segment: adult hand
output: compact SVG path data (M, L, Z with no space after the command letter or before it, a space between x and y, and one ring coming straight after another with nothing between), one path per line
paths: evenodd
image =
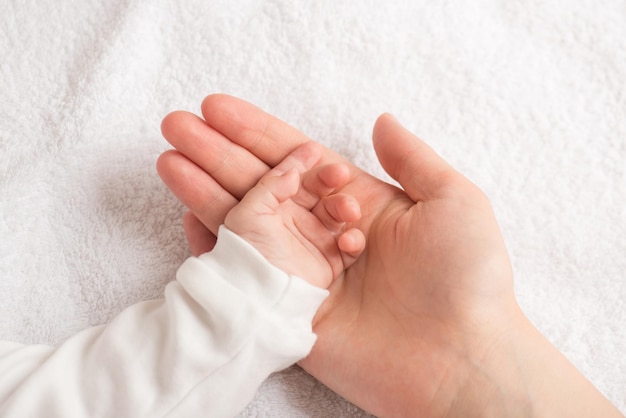
M482 192L388 114L381 116L374 127L374 147L384 169L401 184L402 190L377 179L350 164L350 180L340 191L358 199L363 215L355 225L367 236L367 249L329 289L331 294L318 313L313 326L319 338L310 356L301 362L302 367L339 394L377 416L484 416L490 413L500 416L522 415L537 406L544 408L537 412L562 416L581 416L590 411L603 416L619 414L528 322L515 301L509 257L488 201ZM310 140L300 132L248 103L226 96L209 96L202 105L204 121L188 113L175 112L163 120L163 134L178 151L167 152L159 159L158 170L166 184L194 215L186 215L186 232L193 252L209 251L226 213L259 178L296 148ZM319 165L345 161L331 150L325 150Z

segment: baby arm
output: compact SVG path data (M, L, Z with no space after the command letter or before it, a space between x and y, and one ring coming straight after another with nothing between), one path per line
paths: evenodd
M233 416L246 405L267 376L292 364L308 354L315 341L310 322L328 292L308 283L329 282L344 262L349 263L363 245L359 234L349 229L344 232L344 222L359 216L358 211L340 209L333 215L335 205L351 207L350 198L329 195L342 182L326 184L321 180L338 168L327 168L302 175L302 186L298 187L298 172L304 172L310 166L296 155L291 162L295 167L284 166L287 175L266 177L253 189L227 223L242 234L243 239L224 226L220 230L218 244L212 252L186 260L177 273L177 279L166 287L163 299L140 303L127 308L108 325L90 328L70 338L58 347L26 346L10 342L0 342L0 416L98 417L103 416L162 417L192 416L201 413L212 416ZM294 250L288 262L255 245L265 242L275 242L279 249ZM316 268L314 259L326 264L314 271L331 274L319 279L300 267ZM266 215L276 222L271 229L261 230ZM281 194L283 185L296 188L293 199L286 197L295 190L287 188L287 195ZM319 237L325 240L322 245L307 240ZM285 236L285 230L291 221L294 227ZM288 240L297 236L299 247ZM326 231L320 225L333 227ZM290 270L286 273L276 266Z

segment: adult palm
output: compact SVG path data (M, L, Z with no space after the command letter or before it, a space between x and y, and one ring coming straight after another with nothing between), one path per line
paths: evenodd
M319 339L309 357L301 361L301 366L338 393L374 414L388 416L424 414L431 416L448 413L464 387L476 379L476 371L491 349L507 337L511 324L523 316L514 299L511 268L506 250L490 206L482 192L445 162L429 147L401 126L390 115L384 115L377 121L374 131L374 145L381 164L402 188L389 185L350 164L351 180L341 191L352 195L361 203L362 217L357 226L368 237L366 250L352 266L330 286L330 296L320 309L313 325ZM165 117L162 132L177 150L164 153L158 164L159 173L168 186L191 211L184 221L192 252L200 253L210 249L226 213L264 173L309 139L298 131L248 103L226 96L209 96L203 104L204 121L190 114L177 112ZM345 160L327 149L318 164L326 164Z
M464 385L471 384L477 363L506 336L511 323L517 321L520 313L513 295L512 275L507 253L489 203L482 192L447 164L422 142L387 115L377 121L374 133L374 144L381 163L390 175L399 182L403 190L379 182L364 174L357 175L354 190L371 190L370 196L363 196L374 210L366 226L368 246L364 254L331 289L331 298L321 309L314 327L320 338L311 355L301 362L302 366L336 391L376 414L388 416L405 416L423 413L427 416L445 415L455 402Z

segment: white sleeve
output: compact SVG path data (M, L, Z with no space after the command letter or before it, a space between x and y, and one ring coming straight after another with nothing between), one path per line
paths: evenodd
M217 245L212 252L185 261L177 272L177 279L166 287L163 299L139 303L124 310L109 324L88 329L72 337L58 347L28 346L0 340L0 417L191 417L200 416L223 417L234 416L243 409L269 374L289 366L308 354L315 340L311 325L313 316L328 293L272 266L253 247L222 226Z

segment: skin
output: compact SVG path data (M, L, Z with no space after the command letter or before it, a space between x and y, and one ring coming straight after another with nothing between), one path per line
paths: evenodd
M297 276L318 287L328 288L335 277L337 277L356 260L365 247L365 238L358 229L344 229L346 222L359 221L360 209L358 202L351 196L344 194L332 194L336 189L342 187L348 180L348 170L345 165L336 163L309 170L319 159L322 149L314 143L307 143L299 148L261 179L226 216L224 222L225 226L251 244L270 262L289 274Z
M361 230L367 242L364 252L329 286L330 294L313 321L318 340L311 354L299 363L303 368L345 398L377 416L569 416L622 416L526 319L515 299L509 257L488 199L479 189L438 156L430 147L404 128L390 115L382 115L375 124L372 141L381 165L402 187L398 188L369 175L326 148L313 168L342 162L348 169L348 181L337 191L355 198L361 209L361 217L343 227ZM184 112L174 112L163 119L162 132L175 149L162 154L156 166L164 182L190 210L183 221L192 252L197 254L212 249L217 229L228 212L265 173L311 140L299 131L250 104L226 95L207 96L202 106L203 119Z

